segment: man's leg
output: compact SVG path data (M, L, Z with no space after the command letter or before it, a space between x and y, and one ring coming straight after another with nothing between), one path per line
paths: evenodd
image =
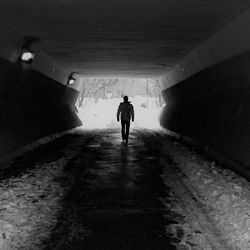
M130 127L130 121L126 121L126 133L125 138L127 144L128 142L129 133Z
M126 139L125 134L125 121L121 120L121 128L122 140L124 141Z

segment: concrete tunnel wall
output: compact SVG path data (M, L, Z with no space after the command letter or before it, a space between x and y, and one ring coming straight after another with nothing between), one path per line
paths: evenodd
M161 124L169 130L191 139L200 145L207 146L216 152L225 157L250 168L250 58L250 32L249 28L250 18L250 11L248 10L222 30L218 32L203 44L194 50L163 79L163 95L166 102L166 106L161 119Z
M81 121L77 117L74 104L78 95L77 87L81 79L77 79L75 86L72 87L67 85L67 80L71 72L66 70L55 62L52 58L35 46L31 45L31 50L35 51L35 58L31 65L20 62L19 58L22 47L24 43L24 38L4 25L0 25L0 31L1 35L0 44L0 136L0 157L14 150L30 143L43 137L81 125Z

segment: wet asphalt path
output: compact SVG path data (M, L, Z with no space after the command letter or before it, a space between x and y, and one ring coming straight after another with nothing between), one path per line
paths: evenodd
M166 226L173 221L162 201L168 196L169 188L164 184L163 175L163 167L160 163L160 158L157 152L151 149L132 132L128 146L121 142L119 131L103 131L101 132L93 132L92 139L82 146L81 153L67 164L65 170L68 174L68 178L67 182L71 182L71 188L63 202L63 206L59 221L55 228L47 245L47 249L160 249L175 249L165 231Z

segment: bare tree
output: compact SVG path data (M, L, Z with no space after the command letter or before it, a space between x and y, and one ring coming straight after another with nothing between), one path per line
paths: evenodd
M98 99L119 98L125 95L132 97L138 95L148 97L156 97L156 104L159 108L163 104L163 100L161 94L161 89L160 82L156 79L83 79L82 83L79 96L77 102L79 107L83 108L88 102L89 98L94 98L96 103Z

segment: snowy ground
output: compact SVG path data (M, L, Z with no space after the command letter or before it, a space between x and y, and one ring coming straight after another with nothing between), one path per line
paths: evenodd
M250 186L248 181L229 170L221 167L212 161L205 160L202 156L183 145L177 142L170 140L168 136L161 133L157 134L153 133L150 136L147 132L146 135L153 145L160 145L162 151L167 153L175 164L175 168L182 181L192 195L198 202L211 223L215 226L217 230L216 232L224 243L226 247L225 249L242 249L246 250L250 249Z
M67 135L34 151L17 158L7 164L1 165L0 172L0 250L71 249L84 249L76 246L76 242L96 244L95 231L85 219L89 218L98 220L96 227L102 222L103 216L109 213L104 232L108 234L110 229L119 238L119 232L126 229L116 227L109 229L110 220L119 220L123 210L128 218L132 216L131 227L146 221L145 228L140 228L132 233L139 234L149 229L156 223L153 219L156 214L157 223L164 224L165 233L156 228L153 235L148 238L140 238L130 234L133 239L130 248L119 246L119 249L144 249L137 246L146 240L157 245L157 238L162 244L167 240L174 248L185 250L192 249L196 250L203 249L233 249L245 250L250 249L250 187L248 181L229 170L222 168L213 162L207 160L187 147L173 140L162 130L138 130L132 133L132 138L128 148L124 148L117 137L116 130L97 130L95 131L81 131L75 134ZM108 196L108 204L123 204L122 209L115 206L114 210L103 206L102 192L97 192L98 199L91 200L91 193L85 193L92 185L95 189L99 186L105 190L104 194ZM109 195L110 190L120 191ZM103 239L115 240L106 235ZM159 216L163 216L165 220L159 221ZM157 179L145 178L150 175ZM163 247L146 249L165 249ZM135 202L135 207L131 207L131 203ZM140 219L136 223L137 213ZM151 219L147 222L147 213ZM157 203L159 207L153 207Z
M79 148L88 137L75 140L75 135L70 135L49 144L49 146L45 145L34 151L17 158L7 164L1 165L0 175L1 179L0 186L0 250L19 249L30 250L42 248L44 242L50 235L52 229L57 222L61 209L61 204L64 197L67 192L70 185L62 186L62 180L66 178L64 170L67 163L78 154Z

